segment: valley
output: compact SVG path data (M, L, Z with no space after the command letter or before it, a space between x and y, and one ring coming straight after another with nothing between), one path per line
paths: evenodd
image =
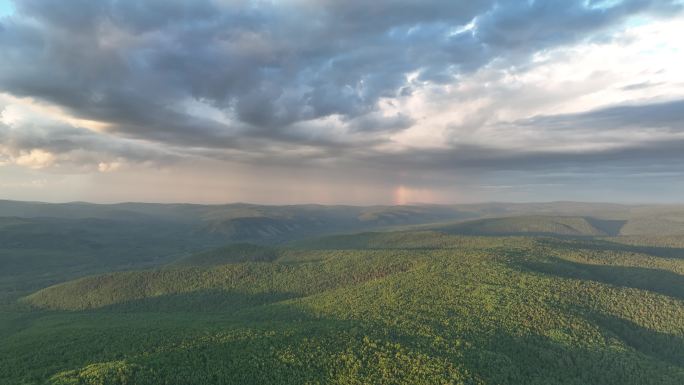
M20 384L220 384L681 384L684 380L684 250L678 235L658 236L628 230L645 227L633 208L606 207L603 218L569 214L564 203L550 212L534 207L510 209L510 216L492 217L490 209L459 207L450 212L478 218L445 222L442 217L411 218L383 209L385 220L373 231L365 231L366 223L344 234L316 235L325 231L319 227L287 242L273 240L266 230L261 241L247 243L241 238L219 237L172 216L156 213L154 225L115 227L111 219L3 217L3 303L0 313L0 382ZM669 210L668 225L680 219ZM36 235L34 242L25 242L30 233ZM646 218L651 224L655 207ZM29 263L45 269L25 268ZM396 207L402 213L415 209ZM47 225L62 220L61 226Z

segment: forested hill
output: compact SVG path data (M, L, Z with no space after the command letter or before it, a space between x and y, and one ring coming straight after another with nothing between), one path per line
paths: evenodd
M130 203L110 204L72 203L57 204L0 200L0 218L11 218L65 220L95 219L117 223L164 223L168 225L182 226L194 235L211 235L226 241L279 242L337 232L352 232L397 226L455 222L483 218L493 218L535 216L529 223L535 226L541 226L535 222L545 219L540 217L581 217L589 220L589 224L569 224L576 232L587 233L587 227L592 227L609 235L670 234L684 233L684 206L641 205L635 206L595 203L558 202L552 203L497 203L458 205L354 206L295 205L283 206L272 206L248 204L209 205L179 204ZM597 221L612 221L613 228L609 229ZM507 232L506 223L499 223L495 226Z
M392 226L459 220L470 217L474 214L455 209L431 206L386 206L366 207L309 205L289 206L270 206L243 204L209 205L126 203L107 205L84 203L55 204L11 201L0 201L0 304L13 300L34 290L84 275L114 271L137 269L163 265L192 254L237 242L248 242L260 244L276 244L326 234L386 228Z
M219 384L558 384L681 385L684 379L684 210L674 206L631 206L571 203L377 207L224 205L220 206L127 204L115 205L68 204L58 205L2 201L0 220L0 384L98 385Z
M432 230L373 233L334 236L283 247L267 247L243 244L215 249L160 268L91 276L46 288L20 299L26 310L3 315L5 337L0 347L0 383L71 385L149 385L182 383L188 385L225 384L526 384L679 385L684 382L684 249L630 245L602 239L467 236Z
M602 220L590 217L554 216L538 216L521 216L475 220L451 225L437 226L436 229L450 233L469 235L550 235L575 236L614 236L619 234L621 229L627 221L623 220Z
M631 206L610 204L565 202L516 204L510 203L494 203L467 205L436 205L372 206L368 207L308 205L272 206L247 204L208 205L132 203L111 204L71 203L58 204L10 201L0 201L0 304L40 288L89 274L160 266L198 253L234 243L247 243L271 246L330 234L397 229L431 229L454 234L489 235L620 236L620 242L641 244L651 242L657 235L659 244L681 245L684 232L684 208L680 206ZM225 253L221 256L202 255L205 263L214 264L226 257Z

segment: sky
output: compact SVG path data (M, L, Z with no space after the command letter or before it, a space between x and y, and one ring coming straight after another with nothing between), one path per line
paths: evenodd
M0 199L111 202L130 201L219 203L223 202L357 204L460 203L492 201L684 202L684 0L483 0L479 1L241 0L0 0Z

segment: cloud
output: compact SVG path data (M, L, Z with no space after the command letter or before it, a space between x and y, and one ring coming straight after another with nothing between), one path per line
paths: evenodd
M289 125L337 115L350 123L352 132L363 128L358 119L372 120L381 98L394 97L408 89L406 74L417 72L421 81L445 84L496 59L512 55L523 57L547 47L578 41L634 14L675 12L681 7L674 1L627 0L610 7L595 7L580 1L489 2L383 1L370 6L365 2L232 2L134 1L62 2L51 0L30 0L17 3L17 15L10 17L0 38L2 62L0 69L0 88L15 95L34 97L59 105L78 117L108 123L112 132L166 143L240 148L245 137L268 138L274 140L303 140L290 134ZM191 114L181 108L188 97L215 107L228 117L222 121ZM388 131L407 125L389 124ZM459 28L472 22L472 29ZM382 123L370 129L381 130Z
M684 122L684 99L647 104L610 106L581 113L540 116L509 122L501 122L490 128L497 136L516 135L525 137L521 131L538 136L525 141L526 145L517 146L506 140L492 142L488 145L483 141L456 143L448 147L410 147L390 153L380 151L367 154L366 163L402 170L411 169L443 175L451 173L492 173L504 171L520 171L532 174L556 172L560 170L572 170L589 174L596 171L613 172L618 176L640 170L681 171L681 166L684 162L684 132L681 127Z
M29 151L22 151L13 161L18 165L36 169L47 167L51 165L55 162L55 158L54 154L44 150L38 149L33 149Z
M120 162L115 161L113 162L100 162L98 165L98 171L104 173L116 171L122 167L122 163Z
M58 168L63 172L82 172L89 169L97 170L100 163L110 165L108 169L120 167L122 163L157 165L170 165L183 156L170 149L161 147L153 143L113 136L63 122L53 115L54 111L44 111L32 102L24 100L21 109L15 108L17 104L12 104L3 111L0 121L0 164L13 164L34 169ZM17 100L10 99L10 103L17 103Z
M665 129L669 132L684 132L684 99L665 102L636 105L624 105L606 108L588 112L550 116L539 116L517 123L521 125L532 126L549 130L590 130L594 132L599 132L607 130L623 130L627 128L651 129L656 128Z
M77 173L122 174L138 166L152 170L207 161L258 171L271 167L303 170L320 179L320 173L345 175L362 169L377 173L364 178L364 182L405 187L406 191L434 191L425 185L446 185L466 174L527 171L533 173L588 167L600 168L659 167L673 169L665 163L682 160L674 148L681 143L684 90L683 51L676 37L683 33L681 0L571 1L557 0L513 1L332 1L154 0L150 1L116 0L91 1L17 0L13 14L0 18L0 107L5 108L0 123L0 163ZM509 185L495 181L473 185ZM634 26L634 17L646 22Z

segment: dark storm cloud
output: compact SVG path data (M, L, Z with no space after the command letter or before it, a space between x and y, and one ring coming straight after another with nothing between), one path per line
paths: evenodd
M0 155L14 156L37 149L46 151L56 156L65 164L72 166L97 166L98 162L121 158L133 163L151 162L160 165L165 165L179 160L182 156L157 147L135 141L106 136L92 132L86 129L60 124L24 124L18 127L10 127L0 122Z
M587 32L613 25L616 21L638 12L647 11L654 14L669 14L681 10L681 3L674 1L627 0L617 2L605 1L577 1L552 0L548 1L527 1L527 6L521 6L520 1L504 1L481 19L479 34L480 39L487 44L510 50L549 47L562 43L587 37Z
M632 105L618 106L581 113L551 116L540 116L515 123L520 126L525 126L548 130L570 130L574 131L589 130L598 133L608 130L623 130L629 128L638 128L647 129L651 128L666 129L677 132L684 132L684 100L638 105Z
M340 116L350 133L396 131L412 125L411 118L400 115L384 117L377 114L378 99L412 92L405 76L418 71L419 80L437 83L453 82L455 75L475 70L497 58L523 60L539 49L577 41L639 13L673 13L681 7L677 1L626 0L611 7L594 6L583 1L295 1L291 2L219 1L45 0L25 0L16 2L17 14L3 20L0 36L0 90L18 96L28 96L59 105L78 117L108 122L113 133L175 145L217 148L244 148L252 140L330 146L349 141L328 133L323 125L314 136L296 129L309 120L335 115ZM196 101L220 110L224 117L209 117L188 107ZM472 21L474 29L462 28Z
M666 169L672 168L681 170L681 166L684 162L684 134L684 120L684 100L638 105L627 105L604 108L583 113L542 116L506 124L506 133L522 129L532 129L534 133L546 132L545 137L549 144L564 144L568 146L550 150L543 147L529 146L525 148L506 148L474 144L456 145L447 149L422 149L390 154L375 153L369 155L368 160L376 164L384 164L399 168L416 168L457 172L465 170L493 171L508 170L516 171L551 170L565 168L584 168L588 171L598 167L617 167L630 168L655 166ZM596 145L578 149L570 142L578 132L596 133L596 138L587 140L582 136L582 145ZM631 137L635 132L629 128L656 129L650 140ZM615 134L607 140L599 136L603 132ZM554 134L560 134L562 139L554 139ZM658 133L665 134L659 137Z
M464 177L468 180L488 179L497 184L536 184L548 181L567 184L566 191L556 191L551 199L568 199L569 194L582 190L584 186L597 185L609 186L616 180L631 179L622 185L627 194L632 189L639 189L639 178L656 178L660 183L667 180L666 175L681 175L684 162L684 139L631 144L620 148L586 151L550 151L546 150L514 151L498 148L471 145L442 150L415 150L392 154L377 153L362 159L364 165L371 164L383 173L385 180L396 180L415 185L439 186L443 188L454 188L454 181ZM551 196L529 194L524 199L548 200ZM502 196L495 198L507 200L520 198ZM642 199L659 199L657 194ZM468 188L467 183L456 187Z

